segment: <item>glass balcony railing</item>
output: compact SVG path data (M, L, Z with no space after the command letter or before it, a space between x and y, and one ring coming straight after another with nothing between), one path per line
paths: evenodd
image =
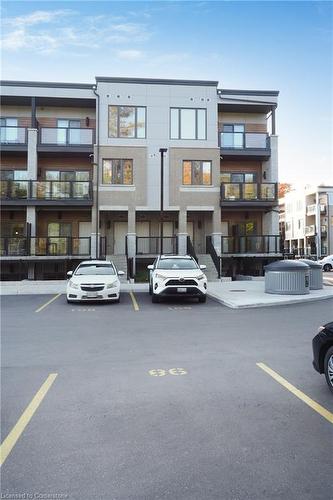
M277 201L277 183L221 183L221 202L273 202Z
M27 144L27 127L5 126L0 126L0 139L2 145L22 145Z
M307 225L309 226L305 226L305 235L307 236L311 236L315 235L315 225Z
M235 132L220 132L220 144L221 148L226 149L236 149L240 150L253 149L258 149L269 150L269 137L267 133L257 133Z
M2 200L17 200L21 199L32 200L48 200L52 201L57 200L92 200L92 185L91 181L38 181L32 180L22 181L4 180L0 182L0 192Z
M308 205L307 208L307 214L308 216L315 215L317 210L317 205L315 204L311 204L313 205Z
M88 128L54 128L42 127L40 130L40 144L45 145L68 146L92 146L94 139L94 129Z
M280 236L276 235L251 235L247 236L221 236L221 253L224 254L275 254L280 253Z
M72 237L33 237L29 238L25 237L0 237L0 255L3 256L81 256L90 256L91 244L91 237L80 237L76 238Z

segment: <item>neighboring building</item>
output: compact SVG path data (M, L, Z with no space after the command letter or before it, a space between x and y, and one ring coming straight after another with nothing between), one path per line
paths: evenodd
M218 82L96 77L96 85L80 84L2 81L1 160L2 236L1 243L2 279L63 278L67 269L72 269L77 261L91 257L111 257L121 269L126 265L131 276L144 267L161 251L160 224L163 219L163 252L191 253L224 275L260 274L265 263L280 256L277 190L278 174L275 117L278 92L217 89ZM168 149L164 155L163 216L161 220L161 148Z
M296 189L287 193L281 203L280 208L284 206L284 215L285 226L284 247L286 252L292 253L298 256L310 256L318 258L324 256L329 255L333 253L333 186L307 186L301 189ZM283 213L280 212L280 222L283 217Z

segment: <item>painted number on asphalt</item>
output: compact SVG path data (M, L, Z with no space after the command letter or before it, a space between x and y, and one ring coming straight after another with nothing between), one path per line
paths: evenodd
M179 311L186 310L190 310L193 308L189 306L175 306L173 307L168 307L169 310L177 310L175 311L181 310Z
M160 377L168 375L168 374L178 376L187 374L187 371L183 368L172 368L167 370L161 369L152 369L148 372L151 376Z
M78 308L76 309L71 309L72 312L92 312L96 310L93 308Z

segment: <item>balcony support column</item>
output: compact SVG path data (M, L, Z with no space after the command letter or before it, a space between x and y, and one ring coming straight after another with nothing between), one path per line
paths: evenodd
M32 128L28 128L28 142L27 147L28 145L27 154L27 169L28 179L37 180L37 129Z
M128 217L127 240L127 254L128 258L131 258L135 260L136 254L136 214L135 207L131 205L128 209Z
M187 210L184 208L180 208L180 210L178 216L178 236L177 234L178 242L178 254L181 255L186 255L187 251L187 238L188 234L187 229Z

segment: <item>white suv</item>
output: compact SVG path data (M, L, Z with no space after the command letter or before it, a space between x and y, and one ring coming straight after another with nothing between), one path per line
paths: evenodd
M323 271L327 272L328 271L332 271L333 269L333 255L329 255L318 261L322 266Z
M196 261L191 256L171 255L160 255L155 261L153 265L149 265L148 268L150 270L149 285L149 291L152 296L152 303L159 302L161 297L170 296L179 296L198 297L200 303L206 302L207 284L207 279L202 270L207 269L205 265L198 265Z

